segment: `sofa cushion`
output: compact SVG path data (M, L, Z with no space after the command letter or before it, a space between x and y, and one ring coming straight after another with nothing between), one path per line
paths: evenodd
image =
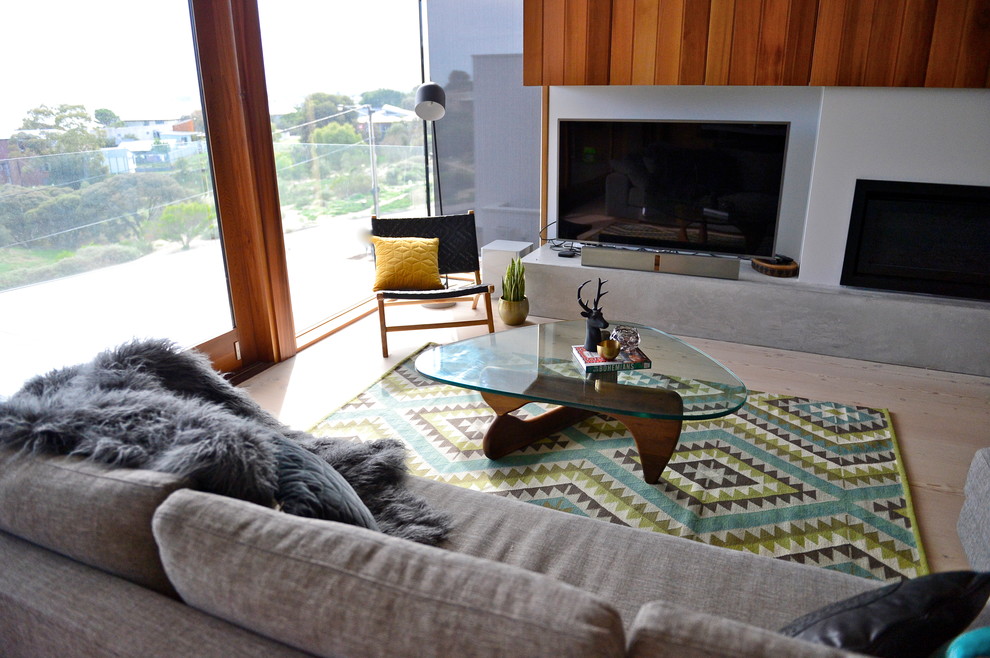
M289 516L240 501L186 489L173 494L155 513L154 530L167 572L185 602L201 610L306 651L322 655L381 655L396 656L443 655L623 655L624 639L620 616L600 598L537 574L384 535L355 526Z
M72 457L27 454L0 447L0 529L82 562L170 596L177 596L162 567L151 526L154 511L170 494L188 483L173 475L143 470L115 468Z
M933 574L897 583L838 602L803 616L780 630L782 634L831 646L844 648L875 656L895 658L927 657L943 644L961 633L983 608L990 596L990 573L958 571Z
M657 599L677 602L687 607L774 631L799 615L839 599L879 587L878 582L833 571L701 544L682 538L625 527L421 478L411 477L408 486L431 504L451 513L453 530L444 546L456 551L525 568L546 575L601 596L620 612L628 627L643 604Z
M627 655L633 658L654 658L666 656L681 658L744 658L749 657L798 658L837 658L853 655L846 651L793 639L768 630L685 608L676 604L664 601L654 601L642 607L636 617L631 630Z

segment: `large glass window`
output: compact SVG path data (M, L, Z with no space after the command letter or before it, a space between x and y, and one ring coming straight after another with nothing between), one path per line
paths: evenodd
M367 0L358 3L335 0L259 0L259 8L285 244L295 326L299 333L371 296L374 268L369 242L370 216L426 215L426 173L423 124L413 113L415 89L421 81L419 3L413 0Z
M232 318L204 127L188 1L160 0L137 3L120 0L95 0L88 3L59 3L57 21L46 3L11 3L4 10L6 51L21 54L5 66L0 115L0 363L0 395L10 393L28 376L56 367L87 360L104 348L137 337L164 337L190 347L232 329ZM45 25L43 39L26 26Z

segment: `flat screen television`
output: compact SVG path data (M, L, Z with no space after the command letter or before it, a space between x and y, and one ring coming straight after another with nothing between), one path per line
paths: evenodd
M787 122L734 122L643 120L560 120L558 126L557 240L594 244L632 246L663 251L736 255L740 257L774 256L789 127Z

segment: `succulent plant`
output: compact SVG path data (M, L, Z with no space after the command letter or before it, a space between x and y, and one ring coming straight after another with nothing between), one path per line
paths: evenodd
M510 261L505 275L502 281L502 298L508 301L522 301L525 297L525 268L519 259L517 258Z

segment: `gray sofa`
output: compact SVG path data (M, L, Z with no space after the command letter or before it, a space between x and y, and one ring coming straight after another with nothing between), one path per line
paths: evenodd
M425 546L349 525L290 516L264 507L195 490L174 476L143 470L113 469L72 458L22 455L3 449L0 460L0 654L7 656L497 656L839 656L852 654L776 634L775 630L807 611L877 587L878 583L825 570L697 544L688 540L625 528L426 480L410 479L411 488L454 516L454 531L441 547ZM988 559L990 528L985 502L990 492L990 448L977 454L959 530L975 561ZM990 561L973 566L990 570Z

